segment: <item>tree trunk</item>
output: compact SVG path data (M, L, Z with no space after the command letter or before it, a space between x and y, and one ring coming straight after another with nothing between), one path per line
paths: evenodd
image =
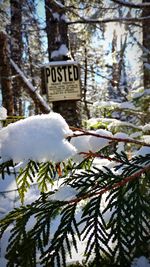
M145 49L145 54L143 55L144 57L144 63L146 63L150 64L150 21L144 21L143 19L143 45ZM149 69L144 66L146 65L142 66L144 67L144 87L145 89L150 88L150 71ZM141 16L147 17L145 16L150 16L150 8L146 7L148 8L143 9L143 15ZM143 4L144 3L148 1L143 0Z
M58 57L52 57L52 52L59 49L62 44L66 45L67 49L68 47L68 29L67 24L65 20L65 15L63 6L63 2L62 1L62 5L50 0L45 0L46 18L46 25L48 40L48 46L49 60L52 61L66 60L70 58L66 55L61 55ZM66 120L70 126L80 127L81 125L81 118L79 109L78 105L79 101L71 100L66 100L64 101L59 101L53 102L53 110L56 112L60 113Z
M0 76L1 80L2 96L2 104L7 110L7 114L10 116L12 116L14 112L13 99L13 94L11 84L11 69L8 54L8 42L6 33L0 32Z
M22 1L14 0L10 0L11 10L11 57L14 62L19 66L21 67L22 55L22 35L21 31L22 25ZM21 90L21 84L20 79L19 77L14 74L16 74L13 68L12 69L12 74L14 77L12 81L12 85L14 97L14 109L15 115L22 115L22 109Z
M143 59L144 57L143 66L143 82L145 91L147 89L149 89L150 91L150 71L149 67L146 66L145 63L150 65L150 20L146 21L143 20L143 44L144 48ZM144 102L143 100L141 104L141 105L144 112L146 116L145 117L144 122L147 123L149 122L150 111L149 110L149 102L150 100L148 96L145 96ZM147 8L143 9L143 13L142 16L147 17L145 16L150 16L150 7L145 7ZM148 1L143 0L143 3L145 3Z

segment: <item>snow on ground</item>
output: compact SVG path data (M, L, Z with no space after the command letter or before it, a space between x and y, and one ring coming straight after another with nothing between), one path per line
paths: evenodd
M0 107L0 120L5 120L7 117L7 111L4 107Z
M135 259L134 260L132 263L131 267L150 267L150 262L147 260L149 259L147 259L143 256L140 257Z

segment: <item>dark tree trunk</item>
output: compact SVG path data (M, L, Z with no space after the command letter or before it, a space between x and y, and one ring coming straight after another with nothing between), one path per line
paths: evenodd
M143 82L145 91L147 89L149 89L150 91L150 69L146 67L145 63L146 63L150 64L150 20L144 21L143 19L143 41L144 51L143 56L144 60L143 69ZM148 96L145 96L145 98L143 102L141 104L143 112L144 110L145 115L144 119L144 123L148 123L149 121L150 114L149 107L149 102L150 100ZM146 7L148 8L143 9L143 13L142 16L147 17L145 16L150 16L150 7ZM144 0L143 1L143 3L149 2Z
M50 61L54 60L58 61L60 60L64 60L62 61L69 59L66 55L64 56L60 56L56 58L52 58L51 53L54 51L59 49L62 44L66 45L67 49L68 47L68 29L66 21L65 23L64 15L65 17L64 8L60 5L62 4L58 5L54 2L49 0L45 0L46 18L46 25L48 40L48 47L49 59ZM53 102L53 111L60 113L66 120L70 126L80 127L81 125L81 118L78 105L79 101L71 100L66 100L64 101L59 101ZM63 0L62 3L63 5Z
M11 57L16 64L21 67L22 55L22 35L21 31L22 23L22 1L14 0L10 0L11 10ZM14 77L12 81L12 85L14 97L14 109L15 115L22 115L22 109L21 90L21 84L20 79L19 77L14 74L16 74L13 68L12 69L12 73L13 77Z
M11 70L8 53L8 42L6 33L0 32L0 76L1 80L2 96L2 104L7 110L7 114L10 116L12 116L14 112L13 99L13 94L11 84Z
M145 51L144 56L144 63L146 63L150 64L150 20L146 21L143 20L143 45L145 49L146 47ZM144 87L145 89L150 88L150 70L145 67L145 65L143 66L144 68ZM150 7L149 9L148 7L143 10L143 15L141 16L147 17L145 16L150 16ZM143 4L144 3L148 1L143 0Z

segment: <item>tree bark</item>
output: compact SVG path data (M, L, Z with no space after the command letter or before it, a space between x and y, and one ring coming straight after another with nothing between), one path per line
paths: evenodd
M22 25L22 3L23 1L14 0L10 0L11 12L11 57L16 64L21 67L22 55L22 46L23 48L22 41L22 35L21 31ZM12 74L14 77L12 81L12 85L14 97L14 109L15 115L19 115L21 116L23 112L22 109L21 90L21 85L20 78L17 76L15 76L15 72L13 68L12 69Z
M59 49L62 44L66 45L67 49L68 47L68 27L67 23L65 20L64 7L60 4L62 3L63 5L63 1L59 4L53 1L49 0L45 0L46 20L46 26L48 41L48 45L49 61L55 60L57 61L61 60L65 61L65 60L69 59L66 55L57 57L58 58L52 58L52 52ZM60 113L66 120L70 126L80 127L81 125L81 118L79 109L78 104L79 106L79 101L71 100L67 100L63 101L59 101L53 102L53 110L56 112Z
M150 64L150 20L148 21L143 21L143 45L145 49L145 52L143 56L144 56L144 63L146 63ZM146 65L142 66L144 67L144 86L145 90L146 88L150 88L150 71L149 69L144 66ZM148 7L143 10L143 16L150 16L150 7ZM143 0L143 3L145 3L145 0ZM149 53L146 52L149 50Z
M14 114L13 95L11 84L11 70L8 53L8 41L6 33L0 32L0 76L1 80L2 96L2 105L7 109L7 113L10 117L11 116Z
M143 44L144 48L143 57L143 78L144 90L149 89L150 91L150 70L148 66L145 64L149 64L150 67L150 20L146 22L144 20L143 23ZM144 123L149 123L150 112L149 105L150 98L147 96L145 96L143 101L141 101L141 105L142 109L143 110L145 114ZM143 9L143 16L150 16L150 7L145 7L147 8ZM143 4L144 4L148 1L143 0Z

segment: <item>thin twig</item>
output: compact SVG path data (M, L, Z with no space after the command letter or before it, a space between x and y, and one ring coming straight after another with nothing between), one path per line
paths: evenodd
M150 16L145 16L147 17L138 17L140 18L133 17L129 18L127 17L117 18L119 17L114 18L98 19L91 19L83 18L83 17L80 19L74 21L70 21L66 23L69 25L74 24L102 24L116 22L125 23L140 22L144 21L148 21L150 20Z

